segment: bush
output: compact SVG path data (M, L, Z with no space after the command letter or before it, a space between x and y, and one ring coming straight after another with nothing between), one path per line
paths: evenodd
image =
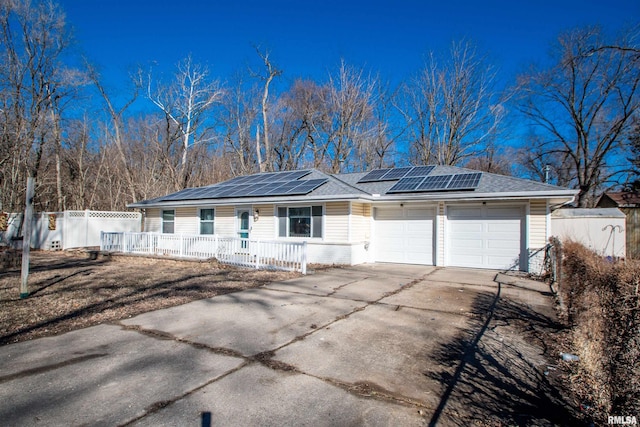
M571 378L574 390L583 403L591 407L591 415L604 421L608 415L640 415L640 327L640 308L638 294L640 279L640 262L636 260L612 263L577 243L569 242L564 245L563 278L560 289L566 308L566 318L572 329L572 343L575 353L581 357L576 365Z

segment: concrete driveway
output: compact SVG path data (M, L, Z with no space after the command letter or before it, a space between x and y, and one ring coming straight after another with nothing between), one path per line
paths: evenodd
M377 264L327 270L260 288L211 298L61 335L0 347L0 419L4 425L202 425L468 425L469 421L545 425L560 422L568 415L544 375L549 363L542 354L544 330L554 328L552 302L543 285L502 276L501 285L494 281L497 272L384 264Z

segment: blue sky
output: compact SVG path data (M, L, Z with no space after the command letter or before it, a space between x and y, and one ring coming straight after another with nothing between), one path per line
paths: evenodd
M126 80L128 71L138 64L145 66L155 63L156 68L170 72L178 61L191 52L196 62L208 65L213 75L225 81L234 72L259 63L251 45L259 45L271 52L271 58L284 72L285 82L302 76L321 80L343 59L349 64L363 66L393 82L401 81L419 69L427 51L446 51L452 41L467 38L476 42L502 71L503 78L507 79L529 63L544 61L550 43L560 31L577 26L598 24L609 30L640 23L640 0L581 0L491 1L447 0L438 2L411 0L382 1L378 0L359 1L275 0L270 1L64 0L59 0L78 43L78 48L100 67L109 86Z

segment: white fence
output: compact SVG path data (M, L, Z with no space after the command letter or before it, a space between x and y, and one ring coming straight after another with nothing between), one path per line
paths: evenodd
M233 265L257 268L296 271L306 274L306 242L294 242L268 241L230 237L220 237L216 235L195 235L119 232L102 232L100 250L136 254L163 255L182 258L193 258L200 259L215 258L220 262Z
M615 258L625 257L626 251L626 218L623 212L616 208L603 208L587 209L580 208L576 209L558 209L551 214L551 227L552 235L563 241L570 240L578 242L582 244L603 256L611 256Z
M100 246L100 231L133 231L141 231L141 214L136 212L90 211L91 210L79 211L49 212L34 214L32 225L31 247L37 249L65 249L96 246ZM22 222L23 214L8 214L7 229L0 232L0 244L11 246L18 246L16 239L22 236Z

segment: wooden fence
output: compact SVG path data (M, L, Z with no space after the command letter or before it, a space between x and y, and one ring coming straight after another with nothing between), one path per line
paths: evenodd
M627 257L636 259L640 258L640 208L621 208L620 210L624 212L626 216L626 245Z
M134 254L163 255L174 257L200 259L214 258L223 263L260 269L270 269L292 271L299 271L306 275L306 242L267 241L232 237L222 237L215 235L192 235L174 234L119 232L102 232L100 249L104 251Z

